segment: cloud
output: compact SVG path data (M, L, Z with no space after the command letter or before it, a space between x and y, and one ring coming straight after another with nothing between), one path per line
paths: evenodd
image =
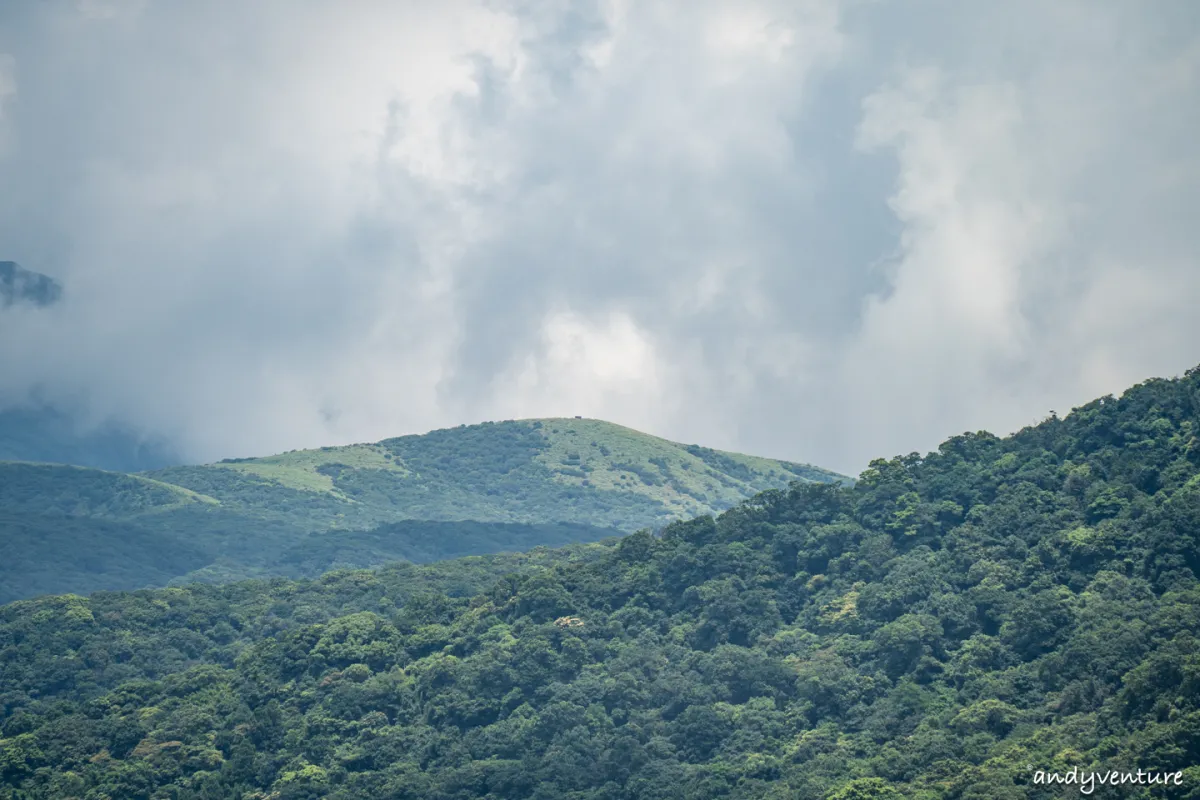
M1178 50L1161 50L1170 20L1129 16L1130 9L1060 4L1050 18L1064 30L1053 56L1012 55L963 76L937 66L911 67L865 99L859 146L895 152L900 174L889 204L905 227L885 295L868 298L862 325L843 361L842 380L865 437L892 453L913 439L903 428L947 432L978 427L980 418L1004 432L1028 424L1040 406L1062 409L1153 375L1176 374L1198 359L1192 343L1200 329L1192 309L1200 293L1195 237L1170 221L1178 209L1200 207L1200 185L1167 176L1197 173L1200 150L1183 141L1197 120L1194 101L1200 96L1196 27ZM885 405L870 398L882 388L890 398Z
M11 112L6 109L14 100L17 90L15 70L15 59L9 54L0 52L0 157L4 156L8 146L9 139L7 117L11 117Z
M198 460L376 438L483 419L581 413L651 429L662 436L859 470L870 457L931 448L947 435L981 427L1003 432L1154 374L1175 374L1200 360L1196 347L1198 153L1200 28L1191 4L1018 3L1010 14L930 0L900 9L856 0L536 3L513 2L180 4L96 1L77 4L7 4L0 16L0 159L0 255L61 278L68 290L61 308L0 318L0 397L86 394L96 418L113 415L174 437Z
M671 399L670 387L663 384L667 371L650 336L625 312L613 312L596 319L588 319L569 311L547 314L540 327L538 346L520 362L513 364L500 381L505 391L496 399L495 414L502 418L529 416L558 416L615 417L643 430L656 430L667 424L671 415L680 411L661 403L646 403L646 397Z
M83 18L89 20L106 20L136 17L145 9L148 0L78 0L76 7L78 14Z
M15 59L9 54L0 54L0 102L9 101L12 96L16 94Z

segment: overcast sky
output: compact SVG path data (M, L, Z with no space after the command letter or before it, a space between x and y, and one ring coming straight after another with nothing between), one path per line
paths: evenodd
M47 397L86 399L95 418L114 415L176 439L197 461L365 440L490 419L574 415L604 418L681 441L805 461L856 474L873 457L933 449L946 436L980 428L1003 434L1149 377L1175 375L1200 362L1200 10L1195 0L947 2L839 0L691 0L676 2L265 0L0 2L0 256L61 279L68 291L58 308L0 315L0 403L18 402L35 386Z

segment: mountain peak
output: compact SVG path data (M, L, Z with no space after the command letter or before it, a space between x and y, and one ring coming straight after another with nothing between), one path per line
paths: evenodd
M602 420L563 417L484 422L365 443L300 450L257 458L230 458L213 465L172 468L153 473L155 477L225 500L259 506L269 500L274 510L293 507L309 526L365 527L401 519L456 520L470 519L492 522L572 522L631 531L701 514L718 513L763 490L783 488L794 482L847 483L849 478L813 466L681 444Z

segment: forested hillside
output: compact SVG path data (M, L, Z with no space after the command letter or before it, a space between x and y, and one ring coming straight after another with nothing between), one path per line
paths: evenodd
M404 521L364 531L342 530L296 535L288 531L275 531L275 547L267 547L264 535L255 538L254 550L234 539L224 548L160 530L101 519L0 512L0 603L41 595L70 591L77 594L201 582L220 583L249 578L290 577L315 577L336 569L376 567L395 560L421 564L465 556L523 552L539 548L594 542L618 535L618 531L568 523L545 524Z
M607 422L581 419L536 419L463 426L365 444L296 451L263 458L229 459L214 465L168 468L148 475L214 498L226 508L257 517L281 520L302 528L363 527L405 519L511 522L571 522L631 531L698 514L720 512L761 490L784 487L794 480L825 482L845 481L844 476L812 466L682 445Z
M194 580L224 581L267 576L312 577L334 567L369 567L399 559L422 563L461 556L587 542L708 511L722 510L764 488L786 486L791 480L836 481L847 479L818 468L676 444L612 424L588 420L534 420L463 427L369 444L335 447L132 475L59 464L0 462L0 602L48 593L140 588Z
M1098 788L1095 796L1197 798L1200 790L1200 369L1181 379L1152 381L1003 439L982 432L954 437L933 453L875 461L854 487L804 484L766 492L715 519L704 517L629 536L587 558L511 574L471 597L404 592L392 572L340 572L316 582L274 582L22 601L0 613L0 789L10 798L540 798L786 798L846 800L1051 798L1064 789L1033 784L1035 771L1110 770L1184 771L1181 786Z

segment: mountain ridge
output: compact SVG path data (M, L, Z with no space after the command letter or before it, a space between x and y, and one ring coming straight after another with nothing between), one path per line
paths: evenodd
M310 577L332 566L372 567L398 558L423 563L443 558L591 542L702 513L716 513L765 488L781 488L794 480L849 481L819 468L683 445L599 420L551 419L486 423L388 439L377 443L337 446L134 473L41 462L0 461L0 507L12 517L0 520L0 536L9 538L8 560L0 560L0 583L8 587L2 599L78 589L127 589L195 580L220 582L257 577ZM49 552L38 538L97 558L72 559L57 571L42 562ZM179 541L187 542L188 558L166 558ZM107 539L123 537L143 543L140 551ZM86 564L95 563L98 575L88 575Z
M562 554L547 550L501 577L478 561L330 573L318 579L43 598L0 607L0 783L27 797L235 797L286 800L570 798L574 800L1047 800L1065 795L1043 776L1148 772L1177 777L1171 785L1131 787L1119 796L1192 800L1200 777L1200 367L1181 379L1148 381L1002 438L983 431L950 437L931 453L876 459L852 486L799 482L757 495L716 517L702 516ZM467 589L460 597L436 589L448 581Z
M819 467L678 443L607 421L578 418L533 418L479 423L384 439L377 442L296 450L269 456L229 459L203 465L172 467L139 473L238 504L257 491L264 494L256 506L286 507L289 502L301 503L294 491L327 500L328 523L362 527L355 522L375 523L403 519L471 519L514 522L575 521L611 526L630 531L689 515L717 512L760 490L785 487L790 481L851 482L850 478ZM638 511L626 514L618 507L593 509L593 517L570 511L565 519L551 520L538 504L600 502L607 495L620 496ZM396 509L398 497L421 511ZM548 497L530 497L531 486ZM444 502L430 501L432 495L442 496Z

